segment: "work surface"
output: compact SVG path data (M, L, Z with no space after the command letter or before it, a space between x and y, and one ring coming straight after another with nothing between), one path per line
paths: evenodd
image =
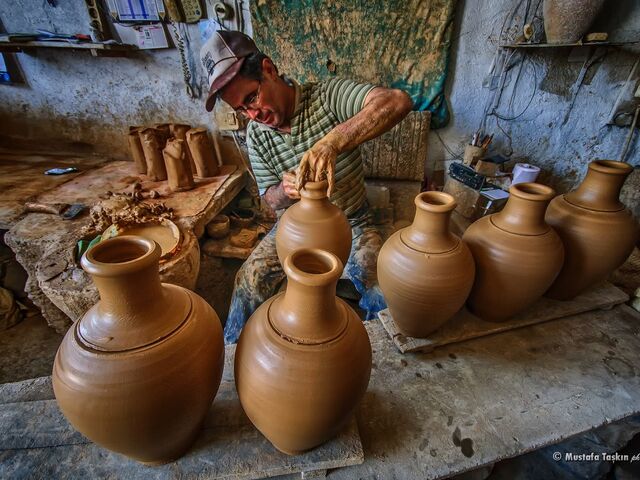
M400 354L379 321L367 322L367 329L371 339L374 363L370 385L357 415L365 456L364 464L338 469L330 473L331 479L374 478L420 479L445 477L524 453L640 412L640 315L624 304L607 311L593 311L545 323L443 347L433 352ZM1 462L25 452L5 451L0 454ZM30 393L22 391L19 395L24 398Z

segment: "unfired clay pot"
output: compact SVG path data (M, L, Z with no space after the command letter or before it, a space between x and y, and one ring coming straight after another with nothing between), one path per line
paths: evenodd
M315 447L334 437L345 426L366 390L369 381L372 357L371 347L367 333L360 318L346 303L335 296L336 286L343 267L336 255L317 249L300 249L288 256L283 263L288 279L286 291L271 298L258 308L242 331L235 354L235 378L238 395L243 408L252 422L277 449L288 454L297 454Z
M167 179L167 174L162 151L167 141L162 139L163 132L154 128L145 128L139 130L139 134L142 148L144 153L147 169L147 175L151 181L162 181Z
M165 463L176 459L185 453L197 436L219 386L224 362L224 348L220 321L213 309L196 294L181 287L160 282L158 271L160 248L154 241L134 236L123 236L103 241L90 249L81 260L82 268L91 275L102 298L66 333L55 359L52 376L53 388L61 411L75 428L95 443L145 463Z
M455 235L449 231L450 216L457 204L450 194L439 192L423 192L415 198L416 212L413 224L393 234L385 243L380 251L377 263L378 280L386 301L397 327L403 334L414 337L426 337L447 321L463 306L472 287L475 273L474 261L468 247Z
M209 137L207 129L203 128L194 128L186 131L186 137L191 154L195 164L197 176L201 178L212 177L217 175L219 171L218 162L216 158L214 145Z
M137 173L142 174L146 174L147 170L147 166L138 131L138 127L130 127L130 129L127 136L129 148L132 157L135 164Z
M195 175L197 172L196 166L187 143L187 133L191 128L191 126L187 124L171 124L171 133L173 137L177 139L184 140L186 149L185 150L187 158L189 162L190 168L192 175Z
M546 38L548 43L573 43L579 41L592 24L604 3L604 0L544 0L543 7L543 12Z
M163 155L166 169L169 188L173 191L185 191L194 188L194 182L188 158L186 154L188 147L186 141L174 138L168 141L163 151Z
M546 214L546 221L558 232L565 246L565 261L562 270L546 295L554 299L565 300L571 299L595 284L605 280L611 272L623 264L632 251L638 238L638 222L619 200L619 194L625 180L634 168L623 162L607 160L598 160L590 163L586 177L576 190L568 194L556 197L550 204Z
M534 183L521 183L511 187L509 200L501 212L481 218L470 226L463 235L463 240L469 247L476 262L476 277L467 304L471 311L484 320L497 322L503 321L527 308L540 298L553 282L561 269L564 257L563 246L558 234L544 221L545 209L554 195L554 190L547 186Z
M282 265L286 257L296 249L305 247L322 249L337 255L343 265L347 262L350 253L352 240L351 227L344 212L327 198L326 194L328 185L327 180L317 182L307 182L300 192L301 197L300 201L288 208L282 216L278 224L276 235L276 249Z

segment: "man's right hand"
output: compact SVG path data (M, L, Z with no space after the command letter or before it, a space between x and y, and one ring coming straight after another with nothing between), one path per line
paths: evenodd
M299 192L296 187L296 180L297 176L296 176L295 172L285 172L283 175L282 186L285 194L288 198L296 200L301 198Z

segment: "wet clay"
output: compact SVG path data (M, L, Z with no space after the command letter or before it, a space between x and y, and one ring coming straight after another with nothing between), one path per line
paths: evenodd
M194 182L186 152L188 151L188 146L184 140L176 139L170 139L167 143L163 151L163 155L166 169L169 188L173 191L185 191L194 188Z
M282 216L279 222L276 234L276 247L279 259L282 264L285 258L295 250L303 247L323 249L335 254L344 266L349 258L352 237L350 225L344 212L327 198L327 180L319 182L307 182L300 192L301 197L300 201L288 208Z
M555 192L550 187L535 183L521 183L511 187L509 200L501 212L479 219L464 232L463 239L470 249L476 264L476 276L467 304L471 311L484 320L497 322L504 321L530 306L543 295L555 279L562 267L564 256L563 245L558 235L544 220L545 211Z
M164 143L162 139L163 133L154 128L144 128L139 131L140 140L144 154L147 168L147 176L153 181L162 181L167 179L167 174L162 151L164 147Z
M204 128L194 128L186 132L187 142L196 167L197 175L202 178L216 176L219 170L217 161L214 152L214 147L206 129Z
M186 124L171 124L171 133L174 138L179 139L184 141L186 146L185 152L188 159L192 175L196 175L197 171L196 166L188 146L186 135L191 128L191 126Z
M158 123L153 126L158 131L158 138L162 149L166 146L166 142L172 137L171 128L171 124L167 123Z
M335 436L347 423L367 388L370 376L372 352L367 332L358 316L346 303L335 296L336 285L342 271L342 265L335 255L316 249L300 249L286 257L283 267L288 279L286 291L267 300L251 317L241 333L235 356L235 378L239 399L246 414L259 431L280 451L293 455L314 448Z
M197 436L219 386L224 362L224 348L220 320L211 307L195 293L181 287L160 282L158 267L160 248L154 241L134 236L121 236L98 243L83 256L81 263L84 270L90 274L100 293L100 301L85 314L66 334L55 358L52 376L53 389L61 411L74 427L93 442L144 463L157 464L175 460L185 453Z
M568 194L556 197L550 204L546 214L546 220L559 234L565 247L565 261L562 270L546 295L551 298L562 300L568 300L578 295L597 283L605 280L611 272L621 266L631 253L638 238L638 223L630 211L619 200L620 191L626 179L633 169L630 165L622 162L607 160L598 160L590 163L586 177L576 190Z
M139 135L137 127L130 127L130 130L127 135L128 144L131 156L136 166L136 172L142 174L146 174L147 170L146 162Z
M475 273L474 261L468 247L455 235L449 231L450 213L457 207L452 195L440 192L423 192L415 198L416 212L413 224L393 234L384 244L379 255L377 265L378 280L388 306L398 329L405 335L424 338L444 324L464 305L473 284Z

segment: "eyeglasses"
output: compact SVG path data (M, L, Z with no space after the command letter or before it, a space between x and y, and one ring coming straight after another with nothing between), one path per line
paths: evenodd
M236 113L246 117L248 116L247 113L248 110L254 110L259 108L260 95L261 91L261 84L260 82L256 91L246 97L243 105L241 105L234 109Z

